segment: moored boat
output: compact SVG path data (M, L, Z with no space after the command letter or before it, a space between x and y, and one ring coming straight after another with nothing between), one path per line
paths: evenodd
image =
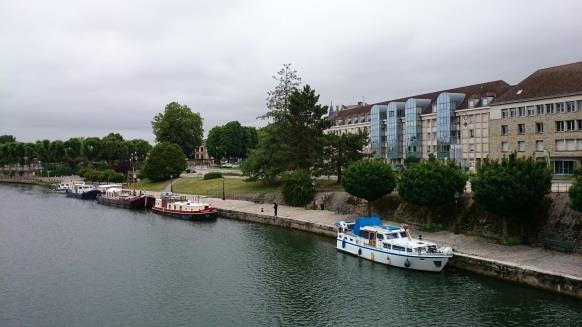
M101 204L126 208L133 209L137 209L152 208L155 202L155 197L145 195L140 192L139 193L134 190L123 189L115 186L106 188L104 192L103 192L97 196L97 202Z
M172 193L166 193L161 195L161 198L156 199L152 211L156 213L188 220L209 220L216 219L217 215L217 209L208 203L204 203L189 201L185 196L170 194Z
M407 228L391 225L382 225L380 217L375 216L371 217L360 217L354 222L347 222L343 221L336 223L338 233L336 241L338 250L352 254L368 260L402 268L417 270L438 272L442 270L453 255L453 250L449 247L439 247L434 243L419 239L412 238Z
M68 198L69 197L77 198L85 200L95 200L97 195L100 194L100 191L96 189L93 185L81 184L76 183L72 185L71 189L67 190L66 194Z
M56 184L52 185L51 188L53 190L56 192L61 193L66 193L70 190L71 190L74 184L84 184L84 182L82 181L75 182L71 181L67 182L63 182Z

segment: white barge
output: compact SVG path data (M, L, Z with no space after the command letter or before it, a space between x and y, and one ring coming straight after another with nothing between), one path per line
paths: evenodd
M437 272L441 271L453 255L453 250L449 247L439 247L434 243L419 239L413 239L407 229L398 226L388 225L382 225L380 217L373 216L371 217L360 217L354 222L348 222L342 221L335 224L338 228L337 243L337 249L375 262L408 269Z

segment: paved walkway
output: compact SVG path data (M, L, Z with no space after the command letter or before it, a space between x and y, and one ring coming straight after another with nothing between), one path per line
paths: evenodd
M411 230L415 238L419 233L427 240L433 241L441 245L454 246L458 253L467 254L524 268L582 279L582 254L570 254L536 247L524 246L508 246L492 243L486 239L480 237L464 235L457 235L444 231L433 233ZM356 215L341 215L325 210L306 210L301 208L278 205L278 217L289 218L331 226L337 221L354 219ZM224 200L216 198L207 198L206 200L219 209L232 210L249 213L273 215L273 204L256 204L248 201L232 200ZM159 195L159 193L147 192L149 194ZM387 223L398 224L390 221L383 221ZM189 194L190 199L195 197Z

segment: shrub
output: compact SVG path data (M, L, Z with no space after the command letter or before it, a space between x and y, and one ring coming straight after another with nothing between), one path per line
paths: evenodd
M210 173L206 173L203 177L204 180L216 179L224 177L222 176L224 175L220 172L208 172Z
M143 175L153 182L167 180L174 177L178 177L187 167L186 158L179 145L171 143L163 142L157 144L152 150L146 160L142 169Z
M570 205L572 209L582 212L582 177L578 177L575 183L570 187L569 192L569 196L571 203Z
M387 194L391 193L396 185L396 177L391 167L385 162L378 160L361 160L353 163L345 170L341 183L346 192L354 196L368 200L368 215L371 215L371 202L380 198Z
M467 179L467 175L456 165L454 161L444 162L433 157L418 164L403 172L398 187L398 193L403 201L417 205L430 206L442 205L453 201L455 192L462 193L464 189Z
M312 201L315 193L315 190L309 172L302 170L290 172L283 175L283 186L282 191L286 204L293 206L304 206Z

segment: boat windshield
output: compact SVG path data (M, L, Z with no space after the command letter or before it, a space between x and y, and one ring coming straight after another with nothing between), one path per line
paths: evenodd
M389 233L391 234L386 234L386 239L397 239L398 237L398 233Z
M402 238L406 238L407 236L406 232L400 232L400 237Z

